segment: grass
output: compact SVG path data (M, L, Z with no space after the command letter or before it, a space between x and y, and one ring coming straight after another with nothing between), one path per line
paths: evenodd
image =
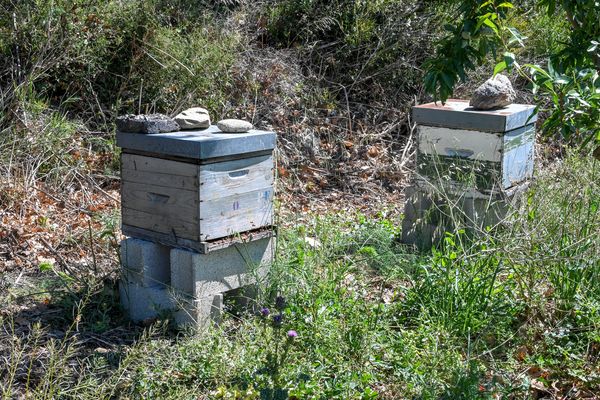
M98 282L76 290L77 282L71 282L68 291L46 282L51 294L48 306L60 319L22 322L28 312L2 314L1 353L8 367L0 373L1 390L6 399L23 393L30 398L219 398L228 399L325 398L356 399L394 398L453 399L538 398L546 396L581 398L600 391L600 289L598 283L600 267L599 165L594 159L572 155L543 173L504 229L488 231L475 240L458 233L446 235L441 247L419 253L398 243L399 215L393 211L382 211L379 218L337 214L314 218L308 223L281 228L276 262L271 270L269 282L260 285L259 306L269 308L270 314L227 314L222 324L202 336L171 331L164 322L145 328L126 327L116 308L117 298L110 284ZM6 310L13 310L28 295L10 288L2 300ZM43 279L60 282L60 276L47 274ZM286 301L268 300L275 291ZM298 337L287 337L290 330L297 331ZM120 330L128 332L126 336L113 336ZM274 316L281 314L281 323L276 322Z

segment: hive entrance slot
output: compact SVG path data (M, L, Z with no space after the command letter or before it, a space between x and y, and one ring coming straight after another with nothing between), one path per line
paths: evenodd
M155 193L148 193L148 196L149 200L155 203L166 204L168 201L170 197L171 196Z
M249 173L249 170L247 169L243 170L235 171L229 173L229 177L232 178L239 178L245 176Z

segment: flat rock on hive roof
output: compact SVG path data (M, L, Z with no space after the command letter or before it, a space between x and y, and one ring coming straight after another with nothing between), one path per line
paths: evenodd
M206 160L215 158L230 157L251 153L257 153L271 151L275 148L276 140L276 133L267 131L253 130L246 133L231 134L222 132L215 126L211 126L207 129L201 130L190 130L166 133L152 134L145 134L118 132L116 136L118 146L124 149L173 157L179 157L197 160Z
M504 132L509 131L534 123L537 119L537 114L534 114L535 106L523 104L512 104L503 108L491 110L477 110L469 106L469 100L463 100L449 99L444 105L440 102L423 104L413 107L413 121L420 125L439 126L450 128L473 130L489 132Z

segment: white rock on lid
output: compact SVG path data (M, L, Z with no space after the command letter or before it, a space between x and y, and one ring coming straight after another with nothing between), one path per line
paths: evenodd
M483 110L488 110L505 107L513 103L516 96L515 92L509 79L505 75L499 74L489 79L476 89L470 101L470 106L476 109Z
M179 124L180 128L184 130L189 129L201 129L208 128L211 122L209 114L207 110L203 108L199 107L193 107L186 110L177 115L174 119Z
M225 119L218 122L217 123L218 128L224 133L243 133L247 132L253 128L253 126L250 122L242 120L236 119Z

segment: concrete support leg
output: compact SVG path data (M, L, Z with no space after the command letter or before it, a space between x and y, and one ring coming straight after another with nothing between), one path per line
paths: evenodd
M135 282L147 287L158 286L164 286L169 284L171 275L170 270L170 247L144 240L132 238L127 238L121 242L121 257L122 267L126 280L130 282Z
M187 299L192 308L196 307L198 312L186 312L196 318L187 319L182 316L176 319L178 324L187 324L191 321L196 321L199 327L204 326L206 321L212 318L207 312L222 309L222 295L233 290L254 284L265 278L268 266L272 262L274 247L274 238L266 238L243 244L238 244L206 254L201 254L181 249L172 249L170 254L171 266L171 283L173 291L178 299ZM220 301L214 299L220 295ZM204 306L210 302L211 307ZM216 303L221 304L216 308Z
M197 299L188 299L182 302L178 298L177 303L178 311L174 313L174 320L176 325L181 328L190 327L194 328L200 331L207 329L211 323L217 324L221 321L223 306L223 294L216 294Z
M445 232L453 232L463 228L472 234L482 232L488 227L493 227L502 223L509 213L512 205L516 205L529 184L523 184L506 191L488 195L474 191L457 194L449 192L444 193L436 192L434 188L415 184L407 188L405 192L406 196L404 218L402 226L402 242L408 244L417 246L420 250L424 250L439 242L443 237Z
M170 248L153 242L131 238L127 238L121 242L121 258L123 275L119 285L120 298L122 306L129 318L134 322L138 322L165 316L174 309L174 303L168 288L170 281Z
M121 304L130 320L138 322L155 319L163 316L167 317L169 313L175 309L176 305L168 289L160 286L146 287L138 283L121 280L119 283L119 288Z

